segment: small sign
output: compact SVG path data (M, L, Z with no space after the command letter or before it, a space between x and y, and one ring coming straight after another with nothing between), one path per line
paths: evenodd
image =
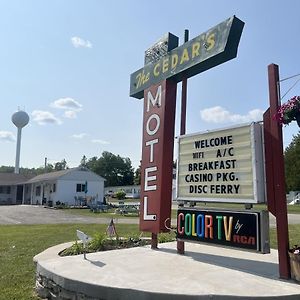
M234 127L183 136L179 137L178 142L177 189L177 200L188 201L217 202L248 203L260 203L265 202L265 187L264 164L262 133L262 127L260 123L253 123Z
M91 241L92 239L92 238L83 232L79 230L76 230L77 236L82 242L83 244L83 249L84 259L86 259L86 247L87 243Z
M177 215L177 239L197 242L201 242L252 250L264 253L270 253L269 240L269 225L268 212L266 211L255 212L241 211L234 211L207 209L179 209Z
M90 237L86 234L83 232L79 230L76 230L77 234L77 236L82 242L84 246L85 247L88 242L91 241L91 237Z

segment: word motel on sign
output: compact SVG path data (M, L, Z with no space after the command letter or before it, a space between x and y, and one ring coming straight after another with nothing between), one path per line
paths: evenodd
M154 147L159 144L159 139L154 136L158 133L161 124L160 117L157 113L152 113L148 118L145 125L145 129L147 134L146 137L147 141L145 143L144 147L149 147L149 152L148 163L153 163L155 160L154 153ZM145 168L144 179L145 177L144 184L144 192L154 191L158 190L157 189L157 185L155 182L157 178L158 167L156 165L150 166ZM162 86L160 85L157 89L155 97L153 97L152 92L148 91L146 100L147 104L146 112L148 113L152 107L161 107L161 102ZM144 196L144 209L143 216L144 220L151 220L155 221L157 217L155 214L148 214L148 196ZM150 138L150 140L147 139Z

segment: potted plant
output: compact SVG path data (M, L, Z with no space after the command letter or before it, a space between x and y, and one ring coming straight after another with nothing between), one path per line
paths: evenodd
M296 245L291 249L289 251L290 262L291 270L291 278L299 282L300 282L300 247L297 245Z
M285 124L283 125L287 125L294 120L297 121L298 126L300 127L300 96L295 96L289 100L278 108L278 110L274 117L279 123L280 125Z

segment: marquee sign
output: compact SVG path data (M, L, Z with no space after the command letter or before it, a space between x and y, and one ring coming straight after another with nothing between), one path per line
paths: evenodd
M155 62L147 64L142 68L131 74L130 83L130 96L140 99L144 97L144 90L155 84L167 78L171 78L176 82L182 81L183 76L188 78L218 65L236 57L238 47L244 24L245 23L234 16L221 23L180 46L172 50Z
M192 201L217 202L252 203L256 203L265 202L265 181L263 159L262 129L260 123L254 123L215 131L209 131L202 133L187 135L179 137L178 146L177 187L177 200Z
M201 242L233 247L257 251L264 253L270 253L269 238L269 227L268 212L266 211L255 212L241 211L232 211L208 209L201 210L195 209L179 209L177 215L177 239L197 242Z

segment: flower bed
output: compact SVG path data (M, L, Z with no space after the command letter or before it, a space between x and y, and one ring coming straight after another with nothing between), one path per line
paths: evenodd
M87 245L85 249L82 243L77 241L70 247L64 250L59 253L60 256L64 256L77 255L85 253L91 253L101 251L105 251L117 249L122 249L143 246L151 244L151 238L142 238L139 236L132 236L125 238L110 238L103 234L97 233L99 234L94 235L91 241ZM158 239L160 243L174 241L176 236L172 233L164 233L159 235L159 239Z

